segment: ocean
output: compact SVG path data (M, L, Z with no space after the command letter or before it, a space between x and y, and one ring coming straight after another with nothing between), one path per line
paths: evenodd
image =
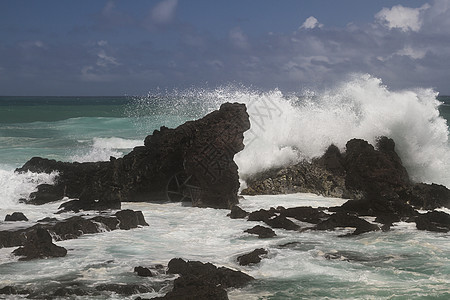
M33 156L73 162L109 160L110 156L120 157L143 143L145 137L161 126L175 127L189 120L197 119L216 109L224 102L246 103L252 127L245 134L245 149L235 156L242 188L249 176L259 171L319 156L332 143L344 150L346 142L352 138L362 138L372 143L382 134L393 138L398 152L411 177L416 181L433 182L450 187L450 154L448 122L450 118L450 97L440 96L431 89L389 90L378 77L360 74L327 90L319 91L307 90L286 94L279 90L264 91L233 85L212 89L196 88L180 91L156 91L144 96L98 97L0 97L0 229L32 225L41 218L53 215L60 203L33 206L20 203L19 199L27 197L40 183L53 183L56 174L14 173L14 169L21 166ZM246 287L227 291L231 299L450 299L450 234L418 231L413 223L396 223L389 232L372 232L352 237L339 237L346 229L321 232L311 231L297 232L275 229L277 237L270 239L259 239L243 232L257 223L227 218L228 210L195 208L177 203L123 203L123 208L142 210L149 226L129 231L104 232L56 243L68 249L67 257L27 261L20 261L11 254L13 248L0 248L0 288L10 285L49 296L60 287L75 287L88 290L102 283L141 284L150 287L152 291L138 296L150 298L163 295L170 289L171 275L143 278L132 274L135 266L165 265L174 257L207 262L243 271L258 279ZM329 198L308 194L246 196L239 205L248 211L279 206L289 207L310 205L314 207L335 206L344 203L345 199ZM238 265L236 258L257 248L268 249L269 255L256 265L243 267ZM134 299L139 295L123 296L106 291L78 299ZM3 222L5 216L16 211L22 211L30 221L14 224ZM57 218L72 216L67 212Z

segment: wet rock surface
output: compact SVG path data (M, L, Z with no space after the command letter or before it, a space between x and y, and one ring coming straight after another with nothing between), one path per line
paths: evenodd
M15 171L20 172L58 172L57 182L53 185L43 184L38 186L38 190L30 195L29 204L40 204L60 200L66 197L79 199L79 201L72 201L64 207L67 211L89 210L120 209L121 201L190 201L196 207L230 208L238 202L239 179L236 165L233 160L235 154L244 148L243 133L251 127L245 104L225 103L217 110L196 121L190 121L174 129L162 127L145 138L144 146L138 147L122 158L111 158L109 162L75 163L62 162L35 157Z
M354 232L350 235L356 235L372 231L376 231L381 229L376 225L371 223L356 216L354 216L344 212L340 212L332 215L330 217L313 227L313 229L318 230L333 230L338 227L351 227L356 228Z
M257 225L249 229L245 230L244 232L252 234L258 235L259 238L268 238L275 237L276 235L276 233L270 228L259 225Z
M440 211L431 211L433 212L428 212L424 214L420 214L416 216L415 221L417 229L421 230L425 230L437 232L450 232L450 215Z
M237 257L237 260L241 266L245 266L259 263L262 259L262 257L268 254L267 250L263 248L258 248L251 252Z
M48 231L52 234L56 241L71 239L76 238L84 234L89 234L120 229L127 229L136 228L140 226L148 226L143 216L141 211L124 210L111 215L106 214L93 216L75 216L62 220L57 220L51 219L47 222L42 221L37 224L25 229L7 230L0 231L0 248L9 247L21 246L25 244L29 237L33 237L38 230L44 229Z
M24 246L17 249L13 251L13 255L20 256L19 260L29 260L41 258L60 257L65 257L68 251L64 248L53 244L52 239L48 231L42 228L37 228L31 235L27 236Z
M235 205L231 208L231 212L226 216L228 216L232 219L241 219L245 218L250 214L238 206L236 205Z
M223 267L217 267L210 263L204 263L197 261L186 261L180 258L173 258L168 265L168 273L177 274L183 276L190 275L195 276L213 284L225 288L236 287L240 287L244 286L254 279L250 276L239 271L233 270Z

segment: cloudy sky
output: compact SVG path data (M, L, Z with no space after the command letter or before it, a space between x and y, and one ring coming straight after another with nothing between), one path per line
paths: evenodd
M231 83L263 90L278 88L283 91L297 92L307 88L321 88L331 86L352 73L367 73L380 78L390 89L407 89L417 87L430 87L443 94L450 94L450 0L393 0L389 1L333 0L269 0L185 0L123 1L0 0L0 95L142 95L157 89L183 89L193 87L214 87Z

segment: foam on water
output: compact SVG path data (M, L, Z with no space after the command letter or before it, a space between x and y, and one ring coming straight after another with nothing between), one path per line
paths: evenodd
M23 173L16 173L12 170L4 170L0 169L0 210L8 209L16 207L18 204L17 200L23 198L27 198L31 192L36 190L37 185L42 184L52 184L57 176L57 172L52 172L51 174L27 172Z
M229 291L229 299L260 299L264 295L268 298L294 299L310 297L334 299L372 297L377 299L395 295L411 299L416 294L442 296L448 295L448 265L450 257L447 240L449 235L423 232L400 224L387 233L379 231L348 238L337 238L343 232L315 231L298 232L275 229L277 236L271 239L260 239L243 231L261 222L249 222L244 219L231 219L227 216L228 210L185 207L178 203L157 204L153 203L123 203L123 209L141 210L150 226L130 231L116 231L82 236L76 239L56 243L70 250L66 258L18 262L8 255L12 249L0 249L0 254L5 256L0 262L0 274L9 274L0 278L0 286L13 284L33 289L55 289L66 284L91 286L103 283L134 283L155 286L168 285L161 277L143 278L134 275L132 271L135 266L153 266L157 264L166 265L170 259L175 257L206 262L242 270L259 280L245 288ZM251 196L242 201L241 206L249 210L281 205L288 207L307 205L333 206L344 200L302 194L277 196ZM269 256L256 265L243 267L237 264L236 257L258 248L266 248ZM327 259L329 253L342 254L343 259ZM167 289L152 292L146 297L164 294ZM35 209L44 211L50 209L46 204Z
M69 157L69 160L75 162L87 162L104 161L108 161L111 156L118 158L131 151L134 147L139 146L143 146L143 140L126 139L122 138L114 137L110 137L106 138L93 138L92 141L78 141L81 143L85 143L87 144L86 148L77 149L74 154Z

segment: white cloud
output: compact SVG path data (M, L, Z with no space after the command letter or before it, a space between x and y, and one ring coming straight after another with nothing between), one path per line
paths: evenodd
M421 49L415 49L410 46L407 46L397 52L396 54L402 56L407 56L413 59L421 59L425 57L426 53L426 51Z
M311 16L307 18L299 29L310 29L319 28L323 27L323 24L319 23L317 19L315 17Z
M419 8L415 8L403 7L402 5L398 5L394 6L390 9L388 8L384 8L375 15L375 18L382 24L390 29L397 28L405 32L410 31L414 31L416 32L420 30L423 22L422 17L422 12L430 8L430 4L426 4Z
M239 27L236 27L229 32L229 37L234 46L241 49L248 49L250 46L247 36L244 33Z
M164 0L158 4L152 9L151 14L151 18L154 23L159 24L165 24L170 22L173 18L178 2L178 0Z
M109 65L114 65L116 66L121 64L118 61L117 63L117 59L111 56L106 55L105 51L104 50L100 50L97 54L98 59L97 60L96 64L97 66L106 67Z

